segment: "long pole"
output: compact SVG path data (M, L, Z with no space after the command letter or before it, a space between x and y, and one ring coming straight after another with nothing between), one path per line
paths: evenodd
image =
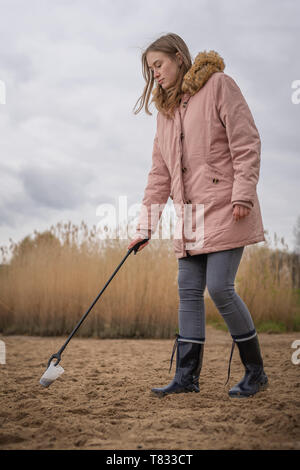
M131 248L115 270L100 292L86 312L74 328L67 339L63 345L56 354L53 354L50 358L48 362L48 367L49 367L53 359L58 359L54 366L57 366L61 359L61 355L71 339L80 327L83 322L86 318L102 294L113 278L125 261L132 251L134 251L136 256L138 248L149 239L143 239Z

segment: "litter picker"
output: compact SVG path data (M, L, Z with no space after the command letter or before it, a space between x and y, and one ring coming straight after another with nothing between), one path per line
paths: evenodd
M92 309L106 288L120 268L132 251L136 254L140 246L147 242L150 239L146 238L136 243L133 247L129 249L126 255L115 270L100 292L86 312L74 328L65 342L59 350L59 351L52 355L49 360L47 368L40 380L40 384L45 387L50 386L65 370L59 365L58 365L61 360L61 356L66 347L71 339L77 331ZM55 364L51 361L56 360Z

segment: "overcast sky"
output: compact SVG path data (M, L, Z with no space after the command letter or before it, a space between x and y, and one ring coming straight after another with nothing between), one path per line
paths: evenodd
M116 205L120 196L128 196L128 205L141 202L150 167L157 112L152 104L152 117L143 112L133 115L133 108L144 87L141 65L141 54L147 45L162 35L171 32L180 35L188 45L193 59L200 50L215 50L223 57L226 66L224 71L237 82L251 110L262 140L260 180L257 189L265 230L284 238L290 250L294 247L293 228L300 213L299 175L300 105L292 102L292 83L300 78L300 5L298 1L264 0L190 0L186 2L178 0L0 0L0 79L5 85L5 104L0 104L0 245L7 245L11 237L15 242L36 230L43 231L59 221L79 223L83 220L91 227L98 224L97 207L105 202Z

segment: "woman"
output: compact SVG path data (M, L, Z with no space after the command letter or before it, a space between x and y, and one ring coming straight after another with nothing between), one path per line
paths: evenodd
M259 176L261 143L259 134L248 106L238 86L232 78L223 72L225 65L223 59L214 51L198 53L192 65L190 54L184 41L177 34L167 34L149 45L142 56L143 73L146 84L138 113L145 103L145 110L149 115L148 102L155 80L157 85L152 93L157 110L157 128L153 147L152 162L135 236L128 249L132 248L141 238L150 239L155 231L164 207L169 197L173 200L177 216L176 236L173 241L175 254L178 259L179 316L179 333L176 337L171 362L177 346L176 373L170 384L164 387L151 389L157 397L172 393L199 392L199 377L202 365L205 339L205 319L204 290L206 286L211 297L227 325L233 340L230 361L236 343L246 372L243 379L229 391L229 397L249 397L268 387L268 379L264 371L257 334L248 308L234 290L234 280L245 246L265 240L261 214L256 189ZM148 240L138 251L148 245Z

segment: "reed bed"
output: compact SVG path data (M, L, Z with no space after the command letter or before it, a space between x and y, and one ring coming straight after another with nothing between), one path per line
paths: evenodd
M78 227L70 222L65 224L59 223L43 233L36 232L17 243L12 241L9 247L1 247L2 261L0 272L0 332L5 335L19 334L49 336L68 335L96 297L127 252L128 239L122 239L100 238L95 226L91 229L83 222ZM172 240L153 239L144 250L136 255L131 254L115 276L77 333L78 336L108 338L170 338L177 332L179 299L177 288L177 260L174 253ZM283 248L271 249L268 241L262 246L254 245L246 246L236 279L236 290L249 308L258 331L300 331L299 292L299 256L290 256L283 242ZM208 322L222 329L227 327L205 289L206 318Z

